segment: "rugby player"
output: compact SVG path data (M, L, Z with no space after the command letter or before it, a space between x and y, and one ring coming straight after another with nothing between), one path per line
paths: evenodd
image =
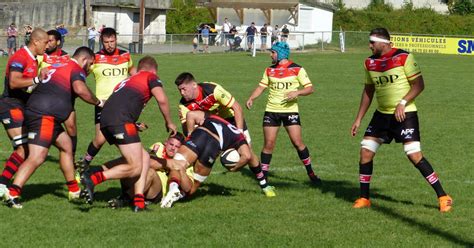
M114 28L107 27L102 30L100 37L100 41L103 46L102 50L96 53L95 62L91 69L96 82L96 96L103 101L107 100L112 93L116 85L127 78L129 75L133 75L136 71L131 56L128 52L117 48L117 34ZM92 160L97 154L106 140L100 129L101 108L97 107L95 109L95 136L88 146L87 150L83 158L77 162L76 166L77 166L83 170L88 167Z
M100 121L101 132L109 143L117 146L122 155L126 159L126 164L121 164L113 167L108 170L95 172L91 174L86 169L81 178L81 182L86 188L84 196L89 203L93 202L94 186L108 179L117 179L128 178L134 183L134 212L141 211L145 209L144 189L146 180L146 176L149 168L149 155L142 146L136 125L135 124L139 117L145 105L152 96L156 99L161 112L164 118L167 131L171 130L173 134L176 133L176 127L170 118L168 99L162 87L162 84L157 75L157 65L156 60L149 56L145 56L139 61L137 73L118 84L104 106Z
M24 111L25 105L30 95L27 91L28 87L41 83L41 76L38 76L38 63L35 56L43 54L48 42L48 35L43 29L35 29L32 33L28 45L21 48L14 55L10 57L7 63L5 77L3 94L0 98L0 118L8 136L12 143L14 151L7 160L4 169L0 178L0 196L3 196L7 190L7 186L27 155L27 132L24 121Z
M186 115L191 111L204 111L208 113L217 115L236 126L238 130L244 134L249 145L251 144L251 138L245 122L242 109L240 105L231 94L220 85L212 82L197 83L193 75L187 71L179 75L175 81L175 82L182 97L179 104L179 114L182 125L183 131L187 136L188 130ZM267 179L265 175L261 178L261 164L258 162L256 163L251 163L249 166L254 174L258 181ZM264 193L269 197L276 196L273 185L267 188L262 188ZM252 150L253 161L259 160Z
M263 119L264 142L264 146L261 153L261 160L263 171L268 173L276 140L280 126L283 125L293 145L296 149L299 157L303 164L311 181L317 185L322 182L313 170L309 150L302 140L302 132L298 107L298 97L303 96L307 96L313 93L313 86L304 68L290 60L289 59L290 50L287 42L276 42L271 48L270 56L272 60L272 65L264 70L263 77L258 86L252 93L246 103L248 110L252 107L253 101L263 93L265 89L269 88L269 93L266 108ZM300 85L304 88L299 89Z
M88 47L80 47L75 52L72 59L65 64L54 64L48 68L48 75L35 89L30 96L26 105L25 116L25 121L28 132L28 146L29 154L27 158L21 165L9 190L4 197L10 207L17 208L22 208L19 198L22 192L22 188L29 178L35 171L45 160L50 146L55 145L59 150L60 154L59 158L60 166L66 180L69 191L68 195L70 200L79 198L80 194L80 190L74 175L74 169L72 153L72 143L70 137L65 133L61 124L67 119L73 108L73 98L76 94L87 103L100 106L103 105L103 101L96 98L86 85L86 72L94 61L94 54Z
M170 169L170 178L174 178L174 187L170 184L169 190L166 196L161 200L161 208L169 208L178 200L184 196L179 189L180 181L183 177L185 169L190 166L194 166L194 174L193 172L194 183L191 189L186 195L192 195L207 178L209 176L215 161L221 152L232 148L237 150L240 156L240 160L236 164L230 171L234 172L239 170L244 166L248 164L251 170L256 176L263 191L273 187L268 185L266 179L261 171L260 164L256 156L252 156L252 152L242 132L233 125L224 119L216 115L211 115L202 111L192 111L187 113L187 126L191 133L184 145L180 147L178 151L172 160L168 159L166 167ZM276 195L265 194L268 198Z
M171 135L164 143L158 142L154 144L150 147L150 169L148 170L144 192L145 200L146 204L156 203L161 200L162 196L166 195L169 181L167 168L162 165L167 165L164 160L173 158L179 148L184 142L184 137L180 132L175 135ZM130 205L132 203L131 199L133 198L133 183L126 179L121 179L122 194L118 197L111 200L108 203L111 208L118 208ZM181 183L182 191L185 192L189 192L193 183L192 176L192 166L186 171L187 175L183 175ZM120 164L126 163L123 157L117 159L107 162L101 167L106 170ZM174 177L172 180L175 181Z
M45 53L41 56L37 56L38 61L39 65L39 69L47 68L52 65L65 64L71 59L68 53L61 49L60 45L61 41L61 34L56 30L54 29L47 32L48 36L48 42ZM64 123L67 134L71 137L72 142L73 158L76 151L77 143L77 135L76 114L74 108L70 114L68 118ZM74 101L73 104L74 107Z
M359 165L360 197L354 203L353 208L363 208L370 207L369 189L373 168L373 159L378 149L382 143L390 144L393 139L398 143L403 143L405 153L414 166L418 169L437 194L440 212L449 212L452 207L452 199L443 189L437 175L430 164L421 152L419 123L417 113L417 109L414 100L424 90L424 80L419 67L413 55L401 49L393 48L388 31L384 28L377 28L370 31L369 47L374 54L365 60L366 83L364 87L358 112L350 132L353 137L357 134L360 124L370 105L375 93L378 106L366 130L361 144Z

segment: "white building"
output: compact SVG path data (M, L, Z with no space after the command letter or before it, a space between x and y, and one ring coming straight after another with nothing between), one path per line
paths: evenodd
M277 24L280 28L286 24L291 33L288 39L289 46L294 48L306 45L318 43L322 41L327 42L331 42L332 34L333 14L334 10L331 5L319 3L307 4L302 4L297 0L275 0L271 1L259 0L202 0L197 3L209 9L217 24L216 28L220 28L226 17L234 26L235 24L241 35L251 23L255 22L258 30L262 27L264 23L269 23L273 27ZM260 40L257 36L256 42L258 47L260 44ZM270 44L270 39L267 39L267 48Z

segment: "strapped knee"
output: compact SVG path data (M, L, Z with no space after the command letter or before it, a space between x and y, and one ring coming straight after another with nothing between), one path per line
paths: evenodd
M375 141L376 140L368 139L363 139L360 144L361 144L361 148L367 149L368 150L374 153L376 153L381 144Z
M194 172L193 175L194 180L195 180L201 183L205 181L207 178L207 176L203 176Z
M404 144L404 150L407 156L414 153L419 152L421 151L421 147L420 142L416 141L408 144Z
M13 148L17 148L19 146L23 144L26 144L28 140L28 138L27 134L21 134L23 135L19 135L12 138L12 144Z

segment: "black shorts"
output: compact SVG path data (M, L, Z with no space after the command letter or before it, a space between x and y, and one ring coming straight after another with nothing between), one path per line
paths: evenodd
M405 113L406 119L402 122L398 122L395 118L395 114L384 114L376 110L371 121L368 126L364 135L365 136L375 137L382 139L383 143L389 144L394 138L397 143L403 143L413 141L420 141L420 137L419 124L417 114L417 112L409 112Z
M10 102L8 98L4 98L0 99L0 119L6 130L14 128L22 127L24 124L25 119L24 114L24 104L15 101L11 101Z
M237 127L235 117L228 117L230 118L226 118L224 119L233 125ZM244 120L243 127L243 131L247 131L248 129L245 119Z
M61 122L57 120L54 116L42 115L27 111L26 114L26 119L25 121L28 132L28 143L38 145L47 148L54 144L57 138L64 130Z
M126 123L121 125L101 127L100 129L109 144L114 145L112 144L120 145L127 144L136 143L140 142L140 138L138 134L138 130L135 124L136 123Z
M283 122L283 126L299 125L301 126L299 113L295 112L291 113L283 113L269 112L265 112L264 114L263 121L263 125L264 127L269 126L276 126L280 127Z
M185 143L184 145L193 151L198 157L199 162L211 169L215 161L221 151L220 146L218 140L212 136L206 131L198 128L191 133L191 135Z
M103 108L96 106L95 107L95 124L100 124L101 112Z

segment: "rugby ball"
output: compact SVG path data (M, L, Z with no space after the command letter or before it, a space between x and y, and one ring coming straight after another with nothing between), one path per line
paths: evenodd
M236 149L229 149L223 152L222 153L220 159L222 165L228 169L230 169L235 166L240 159L240 156Z

